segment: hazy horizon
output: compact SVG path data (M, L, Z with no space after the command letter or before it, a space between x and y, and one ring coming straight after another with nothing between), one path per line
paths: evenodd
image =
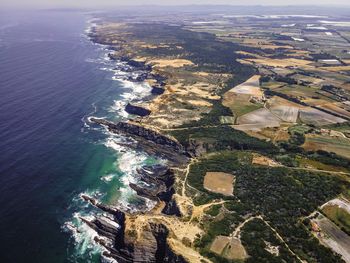
M306 1L302 0L286 1L282 3L277 0L246 0L242 5L242 1L234 0L220 0L216 1L210 0L164 0L166 1L154 0L149 1L141 0L131 0L127 1L119 0L77 0L73 2L68 0L54 0L50 1L44 0L32 0L24 2L21 0L1 0L0 6L4 7L21 8L91 8L98 7L139 6L146 5L150 6L154 5L159 6L170 6L193 5L220 5L243 6L252 6L256 5L267 6L350 6L349 0L312 0Z

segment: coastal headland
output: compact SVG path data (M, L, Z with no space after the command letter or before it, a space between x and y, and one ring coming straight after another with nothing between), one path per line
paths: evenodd
M103 255L121 262L325 262L343 262L344 256L331 246L318 241L320 232L315 233L310 215L331 199L341 196L348 201L350 182L350 156L347 151L338 147L332 153L320 148L315 141L317 137L334 139L341 137L345 144L349 143L347 113L339 110L335 113L336 98L348 96L347 90L339 92L335 79L332 87L316 85L316 72L330 78L323 66L313 62L311 56L315 51L295 46L293 40L282 34L260 33L267 39L258 41L254 36L247 37L240 27L240 38L232 32L213 33L215 24L187 24L163 22L130 23L122 21L102 21L93 28L89 36L93 42L109 46L111 60L127 62L134 70L143 73L127 80L138 82L147 82L152 88L152 95L144 101L129 102L124 110L135 116L132 120L115 123L103 119L91 118L89 122L104 126L110 132L132 138L134 142L128 145L168 161L163 165L144 166L136 172L140 183L129 185L138 195L157 202L150 211L126 212L112 205L106 205L87 195L81 195L82 199L107 214L93 219L80 218L100 236L94 240L105 249ZM288 51L288 56L273 57L275 49ZM348 213L345 222L337 223L345 232L349 217ZM314 100L327 104L333 104L326 109ZM293 75L283 74L276 68L282 68ZM326 89L332 90L332 96L325 96ZM314 71L313 76L300 73Z

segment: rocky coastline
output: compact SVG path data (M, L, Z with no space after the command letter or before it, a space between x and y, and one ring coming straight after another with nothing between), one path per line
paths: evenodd
M114 259L121 263L138 262L177 262L181 263L186 261L183 257L174 253L169 246L166 240L169 234L169 231L166 226L157 220L151 221L142 228L141 235L143 236L136 238L137 234L135 230L130 227L130 223L139 215L124 212L115 207L102 204L98 200L87 195L81 195L81 198L88 203L104 212L104 216L97 216L92 219L81 217L79 218L99 235L93 240L106 249L102 254L106 257ZM179 216L180 212L172 198L174 191L173 185L174 181L174 175L169 167L162 165L156 165L152 166L145 166L138 170L140 181L150 184L146 188L135 184L130 184L130 187L136 191L138 195L156 201L165 203L162 213L169 216Z
M152 217L152 211L148 212L129 213L112 206L102 204L96 199L87 195L80 195L84 201L104 212L104 216L97 216L92 219L79 218L99 235L93 240L104 248L103 256L113 259L119 262L187 262L184 257L175 253L168 244L169 229L159 220ZM129 186L141 197L157 202L156 208L160 207L160 216L179 217L181 213L174 198L175 190L175 175L171 167L183 167L190 161L192 154L174 138L163 134L153 128L145 127L133 121L114 123L103 119L89 118L90 123L104 126L109 132L121 135L132 139L132 143L126 145L131 148L140 149L150 155L159 157L167 161L167 165L160 165L144 166L137 170L138 184L130 183ZM152 67L144 63L135 61L125 56L117 56L113 53L109 53L108 57L112 60L127 62L127 69L138 73L130 75L126 80L138 82L152 79L152 96L160 95L164 93L165 78L161 75L151 74ZM148 116L151 111L143 107L129 103L125 107L125 112L142 117ZM142 226L141 230L134 226L132 222L145 213L149 213L150 217ZM108 43L104 42L92 31L90 37L92 42L110 46L110 51L119 49Z
M180 166L188 162L189 158L191 158L191 153L186 150L182 145L173 138L162 134L155 130L150 128L146 128L138 124L130 122L123 122L115 123L104 120L105 119L90 118L90 122L102 125L107 128L110 132L132 138L136 141L136 144L130 144L129 146L137 149L141 149L147 153L164 159L168 161L172 165L176 166Z

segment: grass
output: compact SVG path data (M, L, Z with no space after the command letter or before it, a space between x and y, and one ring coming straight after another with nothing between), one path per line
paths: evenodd
M326 205L322 210L323 213L331 220L337 225L345 232L349 234L350 234L350 214L344 209L336 205Z
M306 140L304 145L303 146L304 149L309 151L322 150L329 152L333 152L339 155L348 159L350 159L350 139L337 137L323 136L318 135L314 135L312 136L306 136Z
M209 127L191 128L183 130L174 130L169 133L176 138L180 143L186 147L190 147L190 141L199 143L203 143L203 147L208 151L206 152L212 152L226 150L253 150L273 153L279 149L271 143L252 137L241 131L236 130L228 126L223 125L216 127Z
M319 161L306 158L298 155L295 159L299 165L299 166L304 167L312 167L312 168L321 170L339 172L349 172L349 169L347 169L344 167L337 166L333 165L325 164Z

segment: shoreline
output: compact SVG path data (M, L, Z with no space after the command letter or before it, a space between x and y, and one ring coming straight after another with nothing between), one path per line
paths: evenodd
M137 170L139 179L137 184L129 183L129 187L135 191L137 195L151 201L156 202L152 209L148 211L138 211L131 213L117 209L112 205L102 205L94 198L84 194L80 196L84 201L96 207L105 213L109 214L112 221L100 216L89 218L79 217L82 222L95 231L99 235L94 238L94 242L100 245L103 249L102 256L123 262L133 262L137 257L141 256L140 260L147 262L149 261L142 256L133 254L138 246L129 240L132 236L129 235L130 228L128 220L135 220L135 217L146 215L154 215L159 213L159 215L180 217L181 213L177 206L173 196L176 192L175 187L175 173L173 168L178 169L183 168L191 161L192 155L185 150L175 139L161 133L156 128L141 124L140 120L152 112L140 106L133 105L132 98L123 110L136 117L116 123L110 122L102 118L89 117L88 121L102 126L106 128L108 132L121 135L131 139L136 142L122 146L133 149L140 150L151 156L165 160L167 165L161 165L143 166ZM131 58L123 57L113 57L108 52L107 57L113 61L121 61L126 64L127 71L131 76L118 80L141 84L145 82L152 87L151 95L136 100L137 104L151 104L155 98L161 96L164 92L163 88L165 77L159 75L155 76L152 67L141 62L137 62ZM166 240L169 233L167 228L160 220L159 222L149 223L147 232L155 237L163 234L164 241L162 254L166 254L169 257L176 259L176 262L187 262L183 257L176 254L170 248ZM88 36L92 43L104 46L106 51L110 51L115 49L106 43L101 43L95 40L89 32ZM144 252L149 253L148 257L149 259L155 255L155 250L151 254L152 247L146 247ZM114 240L115 246L113 245L107 240ZM119 236L118 242L112 237ZM120 227L113 227L114 223Z

